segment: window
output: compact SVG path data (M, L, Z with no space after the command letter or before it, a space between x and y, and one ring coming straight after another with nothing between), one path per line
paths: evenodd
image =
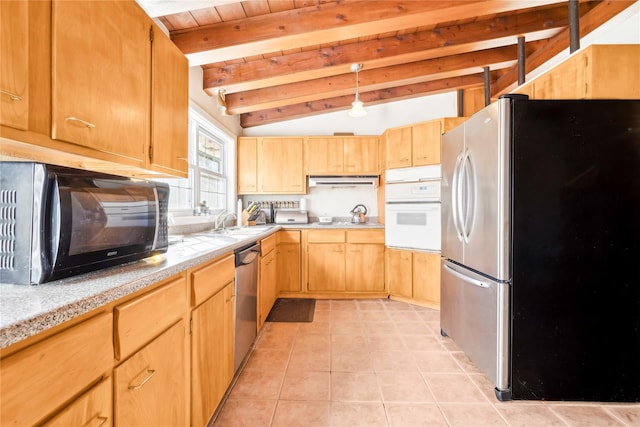
M214 213L231 208L228 206L230 197L229 182L229 175L235 173L233 162L228 161L232 145L233 138L218 128L209 120L205 116L190 108L189 113L189 169L188 178L182 179L166 179L160 180L170 185L170 192L169 209L172 213L188 215L205 203L210 213Z

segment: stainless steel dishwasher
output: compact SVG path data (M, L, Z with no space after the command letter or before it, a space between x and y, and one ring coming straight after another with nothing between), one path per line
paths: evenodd
M234 366L234 371L236 373L256 337L257 333L257 288L260 245L261 244L255 242L235 250L235 298L236 304Z

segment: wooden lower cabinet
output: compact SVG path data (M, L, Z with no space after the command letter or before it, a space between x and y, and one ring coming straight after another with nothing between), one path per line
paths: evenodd
M38 424L59 410L70 401L97 382L112 369L113 357L112 313L99 314L8 356L0 360L0 426L18 426Z
M301 292L301 234L300 230L280 230L277 234L276 258L277 270L277 292Z
M345 258L345 243L308 243L308 287L309 291L346 291L345 281L346 277Z
M277 273L276 252L275 248L261 257L260 261L258 299L258 311L257 315L258 323L258 329L262 327L277 297Z
M192 311L191 366L191 426L205 426L215 411L232 380L234 375L234 329L235 325L234 294L234 285L233 281Z
M408 250L394 249L388 249L387 256L387 266L386 273L390 296L399 296L407 298L413 298L412 252Z
M390 296L397 297L434 308L439 308L440 300L440 254L389 248L387 252L386 262L387 266L387 281Z
M385 264L385 250L384 245L376 244L347 244L346 255L346 290L356 292L384 292L385 288L384 278Z
M385 292L385 263L384 230L380 229L366 230L334 230L312 230L307 232L307 249L306 254L307 288L308 292L329 292L357 294Z
M417 301L440 307L440 289L441 269L440 255L431 253L413 252L413 299Z
M85 393L52 419L44 424L44 426L51 427L86 426L95 426L108 427L113 425L112 408L112 390L113 386L111 376L98 384Z
M186 411L186 396L185 392L187 376L186 371L185 344L186 334L184 321L180 320L138 352L114 369L114 414L115 424L135 426L146 425L169 425L176 426L189 424Z

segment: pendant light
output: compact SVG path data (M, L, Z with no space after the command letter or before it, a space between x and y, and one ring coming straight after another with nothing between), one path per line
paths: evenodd
M354 117L362 117L366 116L367 112L364 108L363 102L359 100L359 91L358 72L362 70L363 64L352 64L350 68L352 72L356 72L356 86L355 99L352 104L352 108L349 112L349 116Z

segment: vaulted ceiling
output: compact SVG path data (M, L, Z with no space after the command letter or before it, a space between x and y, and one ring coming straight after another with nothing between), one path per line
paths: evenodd
M144 7L164 24L175 44L186 54L191 66L203 67L203 89L213 97L222 89L229 114L239 114L241 126L247 127L350 108L354 99L356 76L350 69L352 63L364 64L359 76L360 99L368 105L456 90L484 86L487 75L492 97L509 90L518 80L518 37L524 42L524 65L527 73L569 47L569 2L556 0L457 0L447 1L425 0L390 1L376 0L271 0L236 1L232 0L186 1L138 0ZM580 37L584 36L632 4L636 0L581 0L579 4ZM155 3L155 8L146 8L144 3Z

